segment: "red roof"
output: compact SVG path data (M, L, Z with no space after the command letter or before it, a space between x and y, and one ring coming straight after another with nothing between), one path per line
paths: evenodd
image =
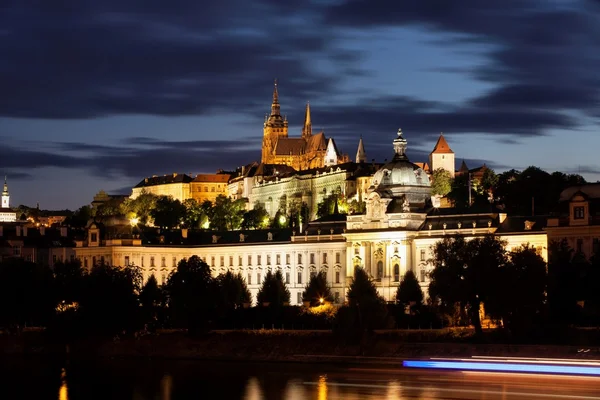
M454 153L450 148L443 135L444 134L440 134L440 136L434 148L433 153L448 153L452 154Z

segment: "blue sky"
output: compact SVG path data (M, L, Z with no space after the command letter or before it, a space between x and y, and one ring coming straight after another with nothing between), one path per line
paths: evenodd
M368 157L381 161L392 156L391 143L398 128L402 128L408 141L412 161L424 161L442 130L458 158L473 167L485 162L499 171L535 165L550 171L580 173L593 182L600 178L598 121L599 113L600 67L600 1L566 0L533 3L525 0L449 1L291 0L158 1L7 1L0 16L0 128L0 173L8 175L13 205L24 204L50 209L75 208L88 203L99 189L121 194L145 177L155 174L212 172L236 167L259 158L264 114L270 109L273 79L278 77L282 112L288 115L291 135L299 135L305 102L310 100L314 127L335 138L339 148L354 157L359 136L364 137Z

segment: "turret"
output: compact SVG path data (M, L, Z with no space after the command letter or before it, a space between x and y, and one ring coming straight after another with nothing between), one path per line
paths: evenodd
M454 153L449 146L442 132L441 133L435 146L433 151L430 153L429 162L430 169L432 173L437 169L441 168L447 170L453 178L455 175L455 157Z
M1 200L2 208L9 208L10 201L9 203L10 196L9 195L7 181L7 177L5 176L4 184L2 194Z
M357 151L356 156L356 163L365 163L367 160L363 142L362 135L361 136L359 142Z

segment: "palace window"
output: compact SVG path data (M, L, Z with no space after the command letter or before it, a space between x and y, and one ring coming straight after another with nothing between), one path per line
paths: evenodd
M316 254L312 253L310 255L310 264L315 264L315 255Z
M241 254L238 258L238 266L242 266L242 257Z
M398 264L395 264L393 268L394 272L394 282L399 282L400 278L400 269Z
M340 264L341 262L341 255L338 251L338 253L336 253L336 264Z
M224 257L225 256L220 256L220 266L223 267L225 266Z
M286 254L286 264L288 264L289 265L291 261L291 258L289 254Z
M211 192L215 192L215 187L211 187Z
M383 276L383 263L382 261L378 261L377 264L377 272L376 279L380 282Z
M302 304L302 294L303 293L299 292L297 294L297 302L298 304Z
M267 263L267 265L271 265L271 255L267 255L266 257Z
M327 264L327 259L328 261L327 255L328 257L327 253L323 253L323 264Z
M302 254L298 254L298 264L301 265L302 263Z
M355 247L354 252L355 255L359 255L360 253L360 249L359 247Z
M167 280L166 277L166 273L163 272L161 275L161 285L165 285Z
M151 256L150 259L150 267L155 267L155 260L154 256Z
M423 249L421 249L420 252L420 261L426 261L426 251Z
M229 259L229 266L233 266L233 260L234 260L233 256L230 256Z
M286 272L285 277L285 282L286 284L290 284L290 273L288 272Z
M172 257L172 267L175 268L176 268L177 264L177 259L176 257Z
M420 272L420 280L421 282L425 282L426 278L426 272L425 267L421 267Z
M276 265L280 265L281 263L281 257L278 253L276 256Z
M297 276L297 282L298 284L302 284L302 272L300 271L298 271Z
M338 284L340 283L340 271L336 271L335 274L335 283Z
M91 242L97 242L97 234L95 233L91 233Z
M257 265L259 265L260 267L261 263L261 255L257 255Z
M251 266L252 264L252 256L250 255L248 255L248 266Z
M261 282L261 273L257 273L257 284L260 284Z
M247 277L247 281L248 285L251 285L252 283L252 274L250 273L248 273Z
M164 267L162 268L166 267L166 259L167 258L163 257L161 259L161 267Z
M129 256L125 256L124 259L124 263L126 267L130 265L130 258Z
M574 219L584 219L585 212L585 208L583 207L575 207L573 208L574 212Z
M212 256L211 259L211 266L214 267L215 265L215 256Z

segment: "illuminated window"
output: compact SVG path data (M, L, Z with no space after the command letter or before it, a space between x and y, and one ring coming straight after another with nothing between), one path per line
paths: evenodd
M425 261L426 259L426 251L423 249L421 249L420 252L420 261Z
M125 256L124 258L124 262L125 266L129 266L130 264L130 258L129 256Z
M584 219L585 213L585 208L583 207L575 207L573 208L574 212L574 219Z

